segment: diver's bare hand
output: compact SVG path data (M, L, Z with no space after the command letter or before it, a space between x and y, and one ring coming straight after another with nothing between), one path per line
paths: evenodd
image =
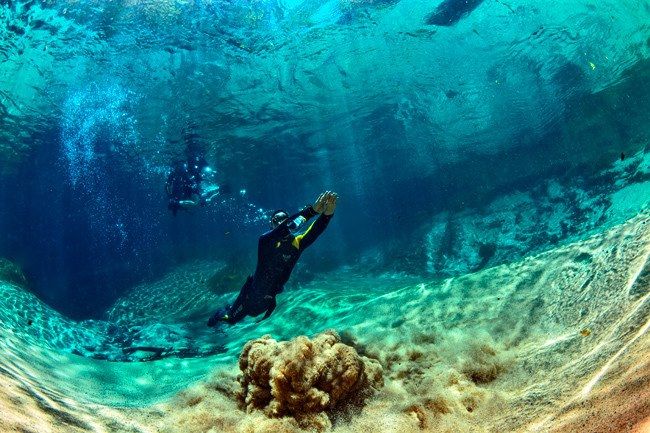
M338 195L336 193L328 191L326 194L325 203L325 209L323 213L326 215L332 215L335 211L338 199Z
M312 207L316 213L322 213L325 209L326 196L327 192L324 192L319 195L314 204Z

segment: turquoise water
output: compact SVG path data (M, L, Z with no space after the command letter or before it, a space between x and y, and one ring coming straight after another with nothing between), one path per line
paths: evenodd
M515 0L241 1L21 1L0 2L0 387L0 431L223 432L337 431L342 432L574 432L643 432L650 422L645 370L648 351L648 205L650 201L650 4L646 1L539 3ZM327 423L315 427L297 415L275 416L237 404L239 357L246 344L267 334L279 342L314 336L335 329L342 343L382 366L384 386L358 410L326 413ZM257 261L257 243L275 209L298 211L327 189L341 196L329 227L301 258L268 320L251 319L215 330L204 325L218 307L232 302ZM197 159L208 166L195 186L203 201L190 209L173 209L170 181L176 169Z

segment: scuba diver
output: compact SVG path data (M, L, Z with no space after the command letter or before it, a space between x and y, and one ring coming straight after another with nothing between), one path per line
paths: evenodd
M267 319L272 313L276 306L276 296L281 293L303 251L308 247L320 236L327 226L336 208L338 197L336 193L328 191L321 194L313 205L309 205L299 212L289 217L285 211L279 210L274 212L270 220L271 229L260 237L258 243L258 261L254 275L248 277L234 303L218 310L208 321L208 326L213 327L222 322L234 324L249 316L253 317L265 313L260 321ZM302 234L294 235L306 221L319 214L321 215Z
M168 209L176 216L178 210L189 210L199 205L203 206L209 203L220 194L228 192L226 187L217 185L215 178L215 172L208 164L205 158L202 150L198 150L195 146L189 146L186 150L187 160L183 162L176 162L173 167L167 179L165 188L169 199L168 204Z

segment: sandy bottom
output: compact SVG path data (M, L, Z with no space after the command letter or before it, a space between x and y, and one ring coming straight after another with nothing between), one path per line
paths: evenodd
M386 385L359 410L332 417L332 432L473 432L650 432L650 215L643 214L603 234L514 263L443 281L421 281L398 275L371 278L346 272L323 276L316 282L282 294L274 317L258 325L251 321L228 330L227 334L206 334L204 329L186 328L187 338L218 339L225 349L219 355L186 359L171 358L147 363L116 363L80 357L52 346L50 334L23 325L32 310L42 316L57 315L16 286L2 285L0 355L0 432L273 432L300 432L292 418L271 419L256 411L248 413L239 409L234 397L238 389L237 357L246 341L268 334L277 340L288 340L302 334L311 336L332 328L363 356L380 361ZM206 305L183 305L182 312L191 318L206 310ZM183 290L169 291L169 305L178 305L173 296L182 296ZM130 294L129 303L146 302L146 297ZM221 295L208 297L212 302L222 301ZM178 307L170 316L178 320ZM58 320L70 327L83 326ZM157 317L166 317L163 311L156 311Z

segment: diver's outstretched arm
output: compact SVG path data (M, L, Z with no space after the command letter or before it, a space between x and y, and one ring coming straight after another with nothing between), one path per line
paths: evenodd
M321 210L321 216L303 233L297 236L296 239L299 249L304 249L311 245L323 232L329 223L335 210L338 198L337 194L328 190L327 192L320 195L315 205L315 210Z
M319 217L314 223L312 223L306 231L295 238L298 244L298 248L302 250L308 247L323 233L332 217L332 215L327 215L323 213Z

